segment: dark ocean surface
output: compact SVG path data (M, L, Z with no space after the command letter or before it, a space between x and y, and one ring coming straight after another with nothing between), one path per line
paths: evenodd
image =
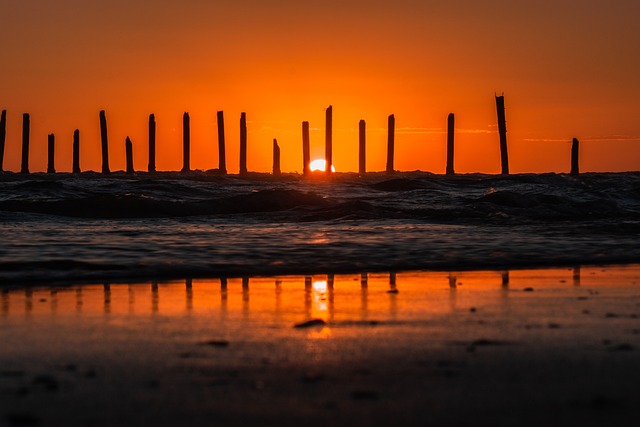
M387 174L336 174L330 179L318 176L305 179L295 173L277 178L267 174L221 176L202 172L140 174L129 176L118 172L106 177L92 172L80 174L0 174L0 283L38 283L56 281L120 280L291 274L352 273L380 271L497 269L627 263L640 263L640 173L593 173L574 177L562 174L529 174L505 176L476 174L447 176L418 172Z

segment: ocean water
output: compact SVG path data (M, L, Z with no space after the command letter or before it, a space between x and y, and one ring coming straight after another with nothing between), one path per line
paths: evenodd
M76 282L211 277L246 277L260 275L354 273L420 270L469 270L635 263L640 262L640 173L592 173L574 177L562 174L530 174L505 176L474 174L447 176L418 172L390 175L374 173L361 177L355 174L335 174L330 180L319 176L305 179L295 173L279 177L263 174L221 176L204 172L100 175L92 172L80 174L0 174L0 283Z

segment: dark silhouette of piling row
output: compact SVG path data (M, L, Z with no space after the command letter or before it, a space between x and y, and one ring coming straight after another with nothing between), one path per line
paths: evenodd
M394 173L394 156L395 134L395 118L392 113L388 118L388 137L387 152L387 156L386 173Z
M77 128L74 132L73 141L73 165L72 169L73 173L81 173L80 162L80 140L79 131Z
M148 172L155 172L156 170L155 158L156 154L156 128L155 115L150 113L149 120L149 151Z
M0 172L3 172L3 166L5 146L6 134L6 110L2 110L0 117Z
M366 124L365 120L360 120L359 123L359 174L363 176L366 172Z
M448 121L447 144L447 155L446 174L451 175L455 174L454 167L454 139L455 117L451 112L448 116Z
M183 165L182 172L190 172L190 120L188 112L183 113Z
M247 164L247 136L246 113L242 111L240 121L240 164L239 171L240 175L248 173Z
M495 96L496 102L501 159L501 173L508 176L509 172L504 96ZM455 175L454 160L455 116L451 112L448 116L447 135L447 154L446 175ZM21 173L29 174L30 115L24 112L23 119ZM325 162L325 172L331 173L333 164L332 159L332 105L326 109ZM102 154L102 174L109 174L108 137L105 110L100 110L100 127ZM386 173L394 173L395 125L395 118L392 113L388 118L388 132ZM226 174L224 119L223 111L217 111L219 160L219 173ZM190 172L190 125L189 112L183 114L183 165L182 172ZM247 174L247 138L246 113L242 112L240 120L240 174ZM149 115L149 157L148 172L156 172L156 123L154 114ZM359 174L366 174L366 121L359 120ZM309 122L302 121L303 143L303 174L307 176L310 172L310 137ZM0 118L0 172L3 172L3 166L6 136L6 110L2 110ZM579 141L575 137L572 142L570 175L579 175ZM55 173L55 137L51 133L48 137L48 160L47 173ZM80 173L79 148L79 129L74 131L73 154L73 173ZM273 168L274 174L281 174L280 161L280 148L274 138L274 158ZM131 141L127 138L127 173L134 173Z
M303 121L302 124L303 153L303 175L308 175L310 171L310 142L309 125L309 121Z
M276 139L273 139L273 170L272 172L274 176L280 176L281 174L280 161L280 149L279 147Z
M223 111L218 111L217 114L218 140L219 164L218 169L220 173L225 174L227 173L226 166L225 140L224 121L224 115Z
M507 149L506 126L505 107L504 96L496 96L496 101L498 124L498 128L500 139L501 165L502 175L508 175L509 173L508 152Z
M326 111L326 120L325 151L325 172L330 174L332 171L332 106L330 105Z
M571 169L570 174L573 175L579 175L579 142L577 138L573 138L572 144L571 155Z
M22 154L21 173L25 174L29 174L29 168L28 164L29 158L29 150L30 128L30 117L28 113L24 113L23 116L22 144Z
M55 155L55 138L54 134L49 134L48 137L48 160L47 173L51 173L49 174L55 173L54 159Z
M108 141L107 128L106 115L104 110L100 110L100 127L101 133L102 155L102 174L109 174L110 172L109 166L108 149Z
M132 143L129 137L127 135L125 143L126 159L126 172L127 174L131 174L135 173L134 167L133 164L133 150Z

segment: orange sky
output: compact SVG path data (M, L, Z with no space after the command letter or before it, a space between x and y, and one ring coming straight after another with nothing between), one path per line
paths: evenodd
M277 137L282 153L282 171L302 171L301 121L310 121L312 159L324 154L324 108L334 107L334 163L338 171L357 171L357 121L367 120L368 170L385 169L387 115L396 115L396 169L445 172L446 114L456 113L456 172L500 172L494 93L505 93L511 172L569 171L570 138L581 138L581 171L640 170L640 29L637 25L640 3L635 0L442 1L420 0L367 1L351 0L300 1L256 0L233 1L157 0L153 2L64 0L3 0L0 22L0 108L9 110L4 170L20 170L21 113L31 112L31 171L46 171L46 134L56 133L58 171L71 171L72 130L81 129L81 169L100 170L98 111L105 108L109 125L111 170L124 169L124 137L132 137L136 169L147 168L147 115L155 113L158 126L158 170L178 170L182 167L181 127L183 111L190 112L192 128L192 168L217 168L216 111L224 110L227 135L227 169L238 172L239 113L248 112L248 168L254 171L270 171L272 139Z

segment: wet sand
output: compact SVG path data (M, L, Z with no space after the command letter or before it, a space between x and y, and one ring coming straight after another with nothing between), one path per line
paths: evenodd
M453 273L429 272L398 273L393 281L386 274L335 276L332 286L327 276L236 279L229 279L225 287L216 279L157 283L5 288L0 296L0 425L84 426L139 425L167 426L252 425L560 425L628 425L640 419L640 266Z

